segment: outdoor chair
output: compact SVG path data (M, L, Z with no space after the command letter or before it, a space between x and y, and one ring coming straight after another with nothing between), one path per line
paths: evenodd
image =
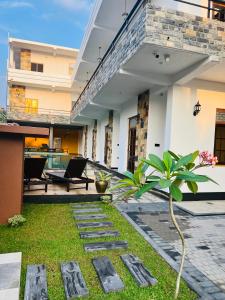
M67 192L69 192L71 188L70 189L70 184L85 184L85 187L77 187L72 189L77 189L86 188L87 191L89 183L94 183L94 180L91 179L87 177L86 172L85 172L88 159L80 158L76 158L74 159L70 159L69 163L66 169L67 170L60 171L48 172L46 173L52 181L54 183L61 184L65 184L67 188Z
M28 191L30 191L30 186L33 185L44 185L45 192L47 192L48 186L48 180L45 176L43 172L47 158L34 158L26 157L24 161L24 186L26 186L28 187Z

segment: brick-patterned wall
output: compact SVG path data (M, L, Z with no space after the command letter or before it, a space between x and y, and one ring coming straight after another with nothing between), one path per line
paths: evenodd
M216 120L218 122L224 122L225 124L225 109L217 109Z
M108 124L105 128L105 137L107 132L107 141L105 141L105 154L104 152L105 158L105 163L109 168L111 167L112 155L112 142L113 124L113 111L109 111L109 117Z
M21 49L20 58L20 67L22 70L26 70L30 71L31 69L31 51L27 49Z
M26 89L25 86L13 85L13 86L9 88L10 103L10 107L11 106L25 107L25 93Z
M97 120L95 120L94 125L93 131L92 134L92 160L95 161L96 161L96 156L97 140Z
M138 158L142 158L146 156L147 141L148 133L148 123L149 103L149 91L147 91L142 94L139 95L138 100L138 114L139 116L137 125L136 146L136 155Z

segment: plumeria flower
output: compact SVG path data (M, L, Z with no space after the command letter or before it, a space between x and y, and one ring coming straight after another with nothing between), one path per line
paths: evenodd
M200 160L200 164L202 165L215 166L218 162L218 158L216 156L212 156L214 155L208 152L210 151L204 151L200 152L199 156Z

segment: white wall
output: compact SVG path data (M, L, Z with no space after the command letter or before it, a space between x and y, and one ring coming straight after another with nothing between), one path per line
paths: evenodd
M166 108L167 94L165 93L161 95L151 95L150 93L149 109L148 122L148 130L147 149L146 154L152 153L161 156L164 150L164 144L165 126L166 112ZM156 147L155 144L160 144L160 147Z
M137 115L137 97L135 100L135 98L131 101L129 101L123 104L121 108L120 117L120 123L119 142L119 172L123 172L127 170L127 158L128 138L129 122L129 118L134 116Z
M116 168L120 167L119 166L119 140L120 122L120 113L116 111L114 111L113 116L113 125L112 142L112 158L111 167Z
M152 2L153 4L158 6L172 9L188 13L200 16L207 17L207 15L208 11L206 9L200 8L190 5L182 3L177 2L173 0L152 0ZM189 2L196 4L197 4L208 7L208 0L189 0Z
M215 128L216 116L216 108L225 108L225 92L217 92L210 90L209 83L206 83L206 88L201 90L191 85L188 87L183 87L175 86L170 89L168 94L167 105L166 131L165 138L166 138L165 147L181 154L187 154L193 151L198 150L202 151L207 150L213 153L214 149ZM221 185L218 186L212 183L200 184L200 192L225 192L225 167L219 166L215 166L217 167L204 169L200 170L201 173L209 175ZM193 117L193 110L194 106L199 99L203 109L197 117Z

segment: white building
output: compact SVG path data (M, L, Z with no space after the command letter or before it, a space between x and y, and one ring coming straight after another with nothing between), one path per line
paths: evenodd
M219 185L209 183L200 185L200 192L199 197L207 199L225 199L225 50L225 29L224 16L225 6L222 1L192 0L189 4L173 0L164 1L158 0L147 1L123 0L96 0L93 12L84 37L75 68L75 83L89 81L73 108L72 119L85 125L84 129L82 151L88 157L112 168L117 168L121 172L128 169L132 170L137 159L151 153L162 155L163 151L170 149L180 154L185 154L197 150L208 150L218 156L219 160L218 166L202 171L217 181ZM198 101L201 105L201 111L196 117L193 113L194 108ZM128 17L124 24L124 17L128 13Z

